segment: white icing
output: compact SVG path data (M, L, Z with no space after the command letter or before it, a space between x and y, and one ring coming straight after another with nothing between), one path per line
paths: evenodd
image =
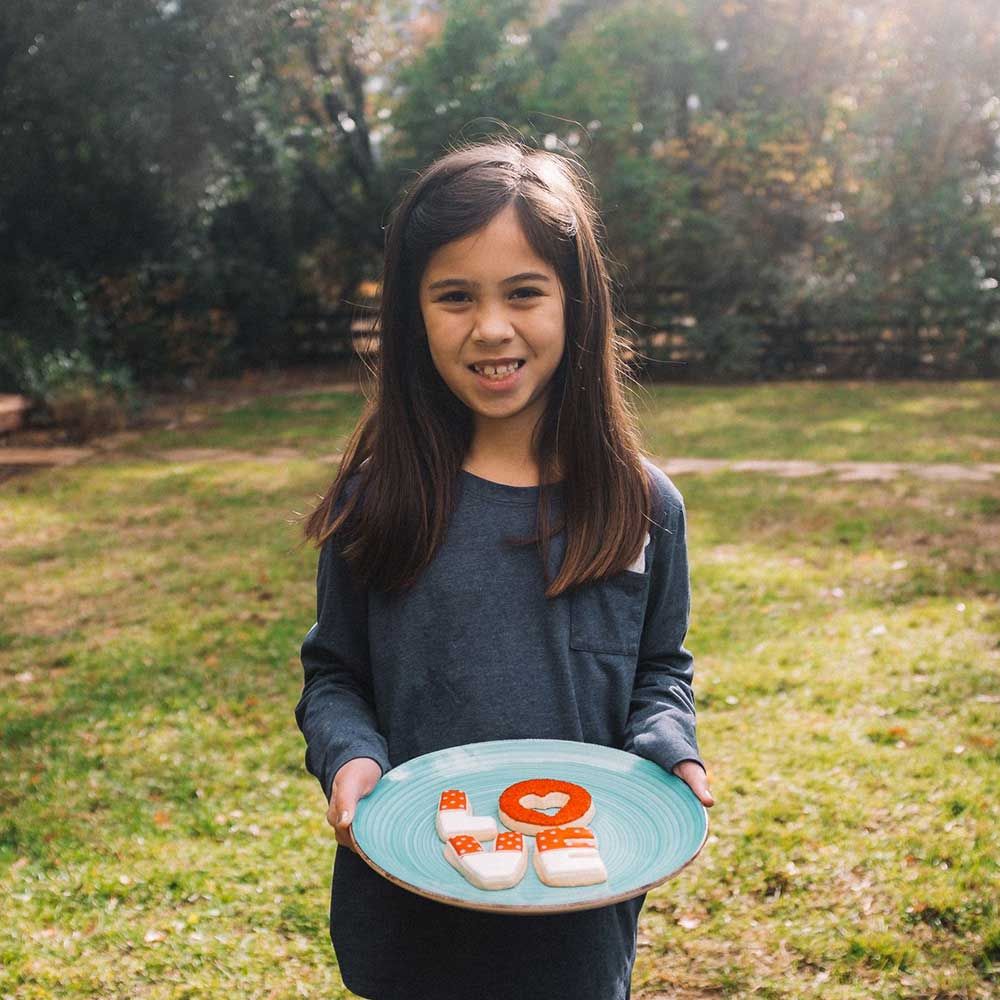
M436 828L439 838L443 841L447 841L451 836L466 835L472 836L481 841L492 841L497 835L497 826L495 820L491 817L474 815L469 807L464 809L439 809L436 818Z
M458 856L451 844L446 844L444 850L445 857L470 883L483 890L499 890L512 887L521 881L526 870L528 850L526 844L521 851L510 850L496 851L479 851Z
M534 855L534 866L541 881L550 886L583 886L607 881L607 871L598 851L595 847L570 847L536 851Z

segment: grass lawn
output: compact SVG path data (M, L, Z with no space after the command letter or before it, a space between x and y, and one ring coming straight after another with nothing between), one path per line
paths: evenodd
M122 451L78 466L16 477L0 485L0 900L0 998L346 998L326 934L333 843L319 786L303 769L303 742L291 715L302 683L297 647L314 620L315 551L299 544L299 520L333 476L328 456L339 451L363 400L353 394L319 392L262 399L180 432L151 431ZM700 742L717 796L708 844L696 862L650 896L642 920L635 997L987 998L1000 989L1000 725L1000 481L841 482L829 474L801 480L725 472L676 477L688 507ZM650 451L659 456L1000 462L1000 394L992 383L649 388L638 401ZM251 452L294 447L299 458L170 463L150 453L167 448L219 447Z

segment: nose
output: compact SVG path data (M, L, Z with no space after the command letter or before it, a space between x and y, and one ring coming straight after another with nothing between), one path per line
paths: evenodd
M473 339L480 343L489 344L503 343L513 338L514 332L509 315L501 304L484 304L477 314L473 334Z

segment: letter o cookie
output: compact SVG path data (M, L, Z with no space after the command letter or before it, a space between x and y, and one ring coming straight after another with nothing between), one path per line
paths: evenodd
M586 826L594 816L595 807L590 793L580 785L571 782L546 778L534 778L512 784L501 793L499 801L499 819L509 829L533 836L541 831L570 826ZM539 810L558 807L556 814L550 815Z

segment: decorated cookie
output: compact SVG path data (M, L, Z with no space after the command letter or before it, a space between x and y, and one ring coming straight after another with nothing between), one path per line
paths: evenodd
M445 858L472 884L483 890L498 890L513 887L522 879L527 867L527 850L522 833L506 832L497 836L494 850L486 852L475 837L462 835L449 838L444 849Z
M535 836L540 831L573 825L583 826L590 822L593 817L595 809L591 796L587 790L578 784L549 778L535 778L512 784L501 793L499 801L499 818L508 829ZM541 810L557 807L557 812L550 815Z
M586 827L566 827L538 832L535 849L534 866L540 880L548 885L559 887L589 885L607 881L607 871L599 853L595 833Z
M449 788L441 793L436 820L436 830L441 840L446 841L455 836L466 835L482 841L492 841L497 835L497 825L492 817L472 815L468 797L464 791Z

